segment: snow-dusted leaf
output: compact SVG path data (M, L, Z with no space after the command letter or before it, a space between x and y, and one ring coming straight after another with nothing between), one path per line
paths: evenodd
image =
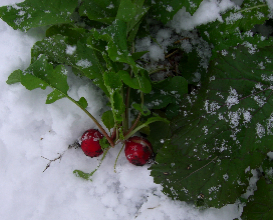
M151 6L151 10L149 11L149 15L150 15L154 18L159 20L165 24L172 19L175 14L183 7L186 7L186 11L187 11L192 14L197 10L200 4L203 0L190 0L192 1L186 0L182 0L184 1L178 0L163 0L159 1L152 1Z
M71 16L78 4L78 0L39 0L41 1L33 0L26 0L23 2L11 5L0 7L0 18L6 22L15 29L19 29L25 31L29 30L31 28L57 24L69 23L72 22Z
M260 220L271 219L273 214L273 184L266 181L265 178L261 178L257 183L257 189L252 196L249 197L249 200L243 210L243 212L241 216L241 219L246 220Z
M160 164L152 166L152 175L157 183L161 183L164 187L164 191L169 195L180 200L198 202L201 198L207 206L221 207L228 203L233 203L247 188L249 173L244 172L249 168L254 169L261 165L266 153L273 150L273 112L272 108L273 102L273 77L272 73L273 63L272 47L265 47L251 56L245 46L238 46L237 48L229 49L226 55L221 55L210 64L206 80L202 81L202 86L198 94L192 94L185 98L180 110L182 114L172 121L172 135L169 142L165 144L155 160Z
M17 70L12 73L7 81L8 84L12 84L20 81L22 85L26 87L26 89L31 90L38 88L45 89L50 86L53 90L52 92L47 95L46 104L50 104L60 99L65 97L76 103L77 102L79 106L83 109L87 107L87 101L83 97L78 101L71 98L67 93L69 87L67 83L67 77L66 73L67 71L63 65L59 65L54 68L53 69L53 65L48 62L45 55L41 55L37 60L30 65L25 71Z
M93 0L91 1L82 1L81 5L79 8L79 12L81 16L86 16L91 20L98 21L107 24L111 24L115 19L119 5L120 0L102 0L104 1L98 0Z
M135 1L127 0L121 0L120 3L117 14L116 19L122 20L123 21L127 23L127 33L128 33L134 28L136 29L133 34L135 37L136 32L137 32L139 27L137 25L148 11L149 7L143 6L144 2L144 0ZM130 37L133 39L134 39L134 37Z
M140 72L136 74L135 73L136 77L132 77L127 71L121 70L117 73L119 74L121 79L125 84L134 89L138 89L143 92L146 93L152 92L151 91L151 81L146 71L140 71Z
M154 82L152 85L152 92L149 94L145 94L144 98L145 102L145 105L150 109L160 109L166 107L168 104L173 103L177 105L179 105L179 104L182 99L184 95L188 93L188 84L186 79L180 76L174 76L176 77L171 77L159 82Z
M214 45L213 53L213 57L215 57L217 51L222 51L223 55L230 46L237 46L238 44L242 44L248 47L250 53L255 53L259 48L273 44L273 39L267 40L267 37L259 34L254 34L252 31L255 25L264 23L268 19L269 9L266 3L262 1L250 0L245 0L241 6L242 7L237 6L231 10L225 12L222 16L223 21L217 20L211 23L199 26L198 28L202 37L207 41Z
M104 60L100 52L91 48L86 46L86 37L80 38L74 45L68 44L75 41L67 36L57 34L47 38L41 41L36 42L32 49L32 62L35 61L40 54L45 54L48 58L48 59L54 63L69 65L78 70L85 76L93 80L94 84L101 88L107 95L108 93L103 81L103 73L105 69Z
M131 65L135 65L134 59L133 58L128 49L127 42L127 26L126 22L116 19L111 25L104 29L98 31L98 30L94 29L92 30L93 34L97 41L98 40L103 40L107 42L108 42L107 47L107 49L106 49L111 60L115 62L123 62Z

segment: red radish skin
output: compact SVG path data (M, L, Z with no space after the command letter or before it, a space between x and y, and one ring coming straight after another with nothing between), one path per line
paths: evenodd
M103 152L99 143L99 140L103 138L103 136L98 130L94 129L89 129L91 130L88 130L82 135L81 140L81 147L86 156L92 157L96 157L100 156Z
M152 147L150 142L147 140L143 138L136 136L134 136L126 140L125 147L125 155L128 161L133 164L138 166L142 166L147 163L150 158L152 157L153 153Z

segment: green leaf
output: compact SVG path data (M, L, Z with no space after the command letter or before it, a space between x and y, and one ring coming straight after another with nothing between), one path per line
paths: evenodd
M109 149L110 145L106 138L104 136L103 138L99 140L99 143L103 151L106 151L104 150Z
M228 50L226 54L221 55L210 64L207 75L198 94L192 94L182 101L181 114L172 121L171 127L172 135L170 139L158 154L156 160L158 164L153 165L151 175L155 178L155 182L163 185L165 193L174 198L186 201L198 202L201 198L205 205L219 208L229 203L233 203L247 190L249 173L245 173L246 168L255 169L260 167L266 154L273 149L273 123L272 75L273 63L272 47L265 47L250 55L247 47L239 46ZM172 173L166 177L164 173Z
M169 21L172 20L173 16L183 7L186 7L186 11L192 14L197 10L202 0L190 0L192 1L184 0L185 1L177 0L162 0L160 1L152 1L151 8L150 12L149 10L149 15L158 20L159 20L165 24Z
M143 92L146 93L152 92L151 91L151 81L146 71L141 71L135 74L134 73L135 77L132 77L127 71L121 70L118 73L121 79L125 84L134 89L138 89Z
M49 86L54 90L47 95L46 104L50 104L60 99L65 97L72 101L83 109L87 108L87 101L82 97L78 102L66 94L69 88L67 81L67 71L64 66L60 65L56 66L54 69L52 64L48 63L45 55L41 55L38 59L29 66L25 71L17 70L12 73L7 81L8 84L19 82L29 90L32 90L38 88L45 89ZM13 79L16 78L16 80Z
M122 114L123 114L125 110L125 106L121 92L122 86L123 85L120 79L120 77L118 73L112 72L105 72L103 76L104 82L107 89L109 93L110 97L110 101L114 119L115 122L119 122L123 120Z
M88 103L86 99L83 97L81 97L78 102L78 104L82 106L83 108L87 108L88 107Z
M261 178L257 183L257 189L252 196L249 197L249 200L243 210L241 217L244 220L254 220L271 219L273 214L273 184L268 184L265 179L266 178Z
M249 47L249 51L254 53L258 48L271 45L273 44L272 37L269 42L266 38L258 34L254 35L254 33L250 30L255 26L253 25L262 24L268 19L269 9L267 4L263 4L255 0L245 0L241 6L242 7L237 6L232 10L228 11L222 15L223 21L216 20L216 21L209 24L199 26L198 28L203 39L214 45L213 54L213 59L216 55L216 51L222 51L224 54L226 49L232 46L236 46L239 44L243 44Z
M115 124L112 111L110 110L105 112L104 112L101 118L104 124L109 130L114 127Z
M182 58L179 62L179 70L182 76L187 80L189 84L194 84L196 85L201 79L201 77L205 77L206 75L206 68L200 65L202 58L199 56L197 51L195 50L192 51L188 53L183 53L183 57Z
M119 4L119 0L102 0L104 1L97 0L94 0L90 1L82 1L81 5L79 9L79 12L81 16L86 16L91 20L98 21L107 24L111 24L115 19L117 12Z
M16 71L12 72L8 78L9 79L5 82L10 85L21 81L22 70L14 70Z
M150 132L147 138L149 140L153 147L154 152L157 153L159 149L161 149L164 145L165 142L169 139L171 134L170 129L170 125L165 122L160 121L149 124Z
M40 54L45 54L49 60L54 63L61 64L69 65L78 70L85 76L93 80L94 84L101 88L108 96L108 92L104 84L103 78L103 74L105 70L104 60L100 52L86 46L86 36L81 39L79 39L75 45L71 45L68 43L70 38L67 36L58 35L54 35L54 36L46 38L44 40L36 42L32 49L32 62L34 62Z
M149 109L160 109L165 107L169 104L174 102L177 106L184 96L184 95L188 93L188 84L186 79L180 76L176 76L171 78L171 77L159 82L154 82L152 92L144 96L145 104Z
M133 29L135 26L136 30L134 32L133 36L135 36L138 30L139 26L140 25L138 25L143 17L148 11L149 7L147 7L143 6L144 2L144 0L135 1L127 0L121 0L120 3L117 14L116 19L122 20L123 21L127 23L127 33ZM130 37L133 39L134 39L134 37Z
M111 25L104 29L98 31L98 30L94 29L92 30L94 38L98 40L103 40L107 42L108 42L107 47L107 49L106 49L111 60L115 62L123 62L131 65L135 65L134 59L128 50L127 41L127 24L123 21L117 19Z
M92 177L93 173L86 173L80 170L74 170L73 173L78 177L80 177L86 180L91 180L91 175Z
M72 22L71 16L78 4L78 0L38 0L40 1L32 0L26 0L23 2L12 5L0 7L0 18L6 22L15 29L19 29L25 31L29 30L31 28L64 23L68 23Z
M139 59L144 55L150 51L142 51L140 52L136 52L132 54L132 56L135 61Z
M132 106L133 108L139 111L140 111L143 116L147 116L151 114L151 112L147 107L147 106L136 103L133 103Z

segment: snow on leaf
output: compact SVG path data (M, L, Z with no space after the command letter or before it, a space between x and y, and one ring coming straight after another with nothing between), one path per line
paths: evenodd
M156 160L157 164L152 165L151 173L156 183L163 183L163 192L174 198L186 201L197 202L201 198L205 205L219 208L229 203L234 203L247 188L250 172L245 173L246 169L254 169L260 166L267 153L273 150L273 137L272 133L273 121L272 104L273 106L272 75L273 64L269 62L264 62L265 58L269 60L273 60L272 47L260 48L254 55L249 55L248 48L240 45L235 48L230 48L227 55L218 54L217 58L211 63L205 80L201 82L202 86L197 95L197 99L193 102L193 97L185 98L181 107L181 115L173 119L171 126L172 136L164 142L164 146L157 155ZM163 173L172 173L176 170L176 174L168 175L170 182L166 181ZM265 69L257 68L257 64L263 61ZM171 187L175 190L176 194L172 195ZM176 167L171 167L170 163L175 163ZM234 55L241 59L233 59ZM183 186L187 189L187 193L183 190Z
M58 24L69 23L73 20L70 17L72 13L78 5L78 0L42 0L38 1L32 0L25 0L24 2L18 3L11 6L6 6L0 7L0 15L1 19L8 23L12 27L15 29L19 29L25 31L29 30L31 28L44 26L49 25Z

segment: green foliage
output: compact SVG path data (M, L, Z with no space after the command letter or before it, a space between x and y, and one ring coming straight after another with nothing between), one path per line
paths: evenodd
M169 21L172 20L173 16L183 7L187 8L186 9L186 11L190 12L192 14L197 10L202 0L191 0L193 1L185 0L162 0L160 1L152 1L152 2L151 6L155 6L153 7L151 7L151 13L152 17L159 20L165 24Z
M203 0L172 0L152 1L118 0L110 1L86 0L82 1L74 0L27 0L12 6L0 7L0 17L15 29L26 31L36 27L47 26L46 36L43 40L36 42L31 51L31 65L25 70L16 70L8 77L7 84L20 83L30 90L51 87L52 91L47 96L46 103L50 104L65 97L77 105L93 120L105 136L100 142L104 150L103 158L97 168L89 174L79 170L73 171L77 176L89 180L96 171L105 157L110 144L113 148L117 142L125 140L137 132L145 130L156 154L156 162L150 169L155 182L163 186L163 191L172 198L193 203L199 206L219 208L229 203L233 203L246 192L251 175L251 169L263 168L264 174L257 183L257 191L247 200L242 219L256 219L269 218L272 213L272 162L267 159L267 153L273 150L272 72L273 68L273 42L272 37L256 30L258 26L268 22L269 9L265 1L244 0L241 6L236 6L221 14L222 18L210 23L202 25L196 29L203 39L212 46L212 55L208 70L202 67L200 53L196 48L187 54L176 46L172 46L180 51L181 58L177 66L176 75L160 81L152 81L148 73L148 63L140 58L148 51L135 52L135 39L152 34L147 27L154 22L163 26L183 7L193 15ZM109 101L110 110L103 113L101 119L105 126L109 130L110 136L94 117L86 110L88 104L84 96L77 100L68 96L67 67L86 80L90 80L104 92ZM200 85L200 90L189 93L188 83ZM201 74L200 81L192 77L195 72ZM135 118L130 125L129 115Z
M71 16L78 4L78 0L38 0L40 1L34 0L26 0L23 2L8 6L4 6L0 8L0 17L12 27L15 29L19 29L25 31L29 30L30 28L56 24L69 23L72 21Z
M244 220L253 220L270 219L272 218L273 210L273 199L272 201L273 193L273 186L272 182L268 183L265 178L261 178L257 183L257 191L255 191L254 195L250 197L248 202L247 203L246 207L244 207L244 211L241 217Z
M153 165L151 169L156 182L163 184L165 193L180 200L197 202L198 199L202 198L207 206L221 207L228 203L234 203L247 188L249 174L245 172L246 168L256 169L260 166L267 152L272 151L272 143L273 139L272 132L272 91L271 70L273 69L271 47L265 47L250 57L247 47L239 46L235 48L230 48L225 56L220 54L210 65L207 77L198 93L188 98L181 110L184 114L172 120L172 136L170 141L162 148L157 157L158 165ZM163 173L170 173L167 177Z
M209 24L199 26L198 29L201 35L207 42L212 43L214 47L213 54L213 59L216 55L216 52L219 51L225 52L225 50L232 46L237 46L238 44L242 44L248 47L250 52L254 53L257 49L265 46L272 45L272 39L268 40L264 36L260 35L255 35L251 30L255 25L262 24L268 19L269 9L266 3L262 1L257 2L256 0L244 0L241 7L236 6L234 9L228 11L222 14L222 21L217 20Z

